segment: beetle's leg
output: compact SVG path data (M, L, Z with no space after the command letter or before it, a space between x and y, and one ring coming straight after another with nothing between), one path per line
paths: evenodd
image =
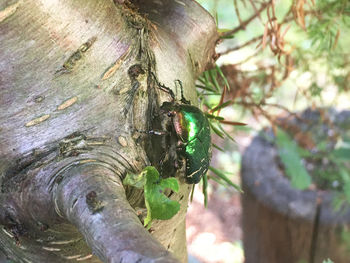
M179 167L177 151L173 146L169 145L168 145L164 148L165 150L162 154L159 160L159 170L162 177L164 172L164 167L169 167L169 165L173 166L174 169L175 167L175 174ZM167 176L173 176L172 172L171 174L167 174Z
M177 159L174 164L174 165L177 170L182 168L183 166L184 159L182 157L181 159Z
M167 135L169 133L166 131L155 130L151 130L146 133L151 134L161 136Z
M177 143L177 148L176 146L177 150L182 151L184 149L185 145L186 144L182 141L180 139Z
M160 83L157 79L154 73L152 71L151 73L159 89L163 91L168 93L172 98L173 101L175 101L175 95L173 91L169 88L165 86L166 85Z
M177 169L181 169L183 165L184 161L183 153L184 153L186 145L181 141L178 141L178 142L176 146L176 151L178 158L176 160L176 164L175 164L177 168Z
M169 132L168 131L156 130L143 131L135 129L135 131L140 133L149 134L160 136L164 136L169 134Z
M189 105L191 104L190 101L185 99L183 92L183 86L181 81L177 79L178 80L175 80L175 85L177 90L177 85L176 83L179 83L181 94L181 101L183 104L187 104Z

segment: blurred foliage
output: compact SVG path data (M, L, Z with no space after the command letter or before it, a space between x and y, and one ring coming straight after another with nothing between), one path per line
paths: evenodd
M312 42L311 43L312 46L316 46L316 50L319 52L326 52L329 54L335 49L337 45L342 31L343 31L350 26L350 2L347 0L338 0L334 1L326 0L318 0L316 5L315 16L317 17L311 20L307 29L308 35Z
M276 133L276 142L278 149L279 155L284 165L286 174L288 175L291 181L291 185L296 188L303 190L309 187L311 183L311 179L309 174L302 162L299 152L301 151L295 141L291 139L287 133L279 129L278 129Z
M232 100L224 101L225 96L230 87L228 82L220 68L217 65L215 68L205 72L203 74L198 80L197 86L198 90L198 96L201 103L201 107L205 109L206 115L209 121L212 132L222 139L227 138L234 142L233 138L222 125L239 126L245 126L245 123L238 122L226 119L220 115L221 110L232 105ZM241 192L240 186L229 179L226 172L211 166L209 169L210 171L210 176L204 175L202 182L203 186L202 190L204 195L204 205L207 206L208 194L207 190L208 184L208 178L226 187L232 187ZM226 151L213 142L212 146L218 150L223 152ZM222 81L222 85L218 83ZM216 98L219 98L218 102Z
M276 133L275 142L277 146L280 158L286 174L290 179L293 187L303 190L309 188L313 182L320 190L331 190L335 191L336 197L334 201L335 208L338 209L346 202L350 203L350 142L340 135L335 138L336 142L330 145L330 139L326 138L317 143L313 148L307 149L299 146L294 139L289 136L286 132L278 129Z
M272 125L274 131L279 131L276 135L276 143L282 150L281 159L287 172L297 169L301 177L292 179L295 186L304 189L315 183L322 188L326 186L341 191L346 200L350 200L349 166L349 148L339 145L331 151L322 149L322 140L317 146L318 152L307 151L302 154L302 146L296 138L289 136L276 127L286 128L279 120L283 117L290 116L299 117L297 112L308 107L314 108L325 107L350 108L350 98L349 94L350 76L349 50L350 42L350 0L276 0L264 1L242 0L198 0L216 18L218 30L223 42L217 47L219 57L216 67L203 73L197 81L198 94L202 108L207 113L213 133L219 137L212 140L215 153L226 152L226 156L238 151L236 146L228 147L227 139L232 141L241 131L254 132L266 124ZM207 178L222 185L236 187L237 179L232 173L232 165L219 163L218 168L211 168ZM308 170L304 166L305 161L315 163L326 158L331 164L328 171L317 171L318 176L311 174L312 182ZM225 179L232 181L236 184L231 184ZM250 126L241 126L247 122ZM346 139L339 137L339 142ZM209 192L203 188L205 195ZM240 169L236 166L235 171Z
M167 220L171 218L180 210L180 206L179 202L169 199L164 193L167 188L175 192L179 192L179 186L178 182L176 178L170 178L162 179L159 174L156 168L152 166L146 166L140 174L136 174L128 173L123 181L123 185L129 185L144 190L144 195L145 203L147 210L147 214L144 220L144 225L149 229L153 220L154 219Z

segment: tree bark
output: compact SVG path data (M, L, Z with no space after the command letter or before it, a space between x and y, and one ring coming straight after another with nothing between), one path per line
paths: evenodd
M0 3L0 223L0 249L14 262L64 262L77 261L100 262L185 262L187 258L185 235L185 217L190 186L184 183L183 170L176 174L181 183L179 192L171 194L171 199L180 201L181 210L170 220L154 222L149 233L141 224L144 207L142 191L124 187L121 180L127 172L139 172L147 165L159 166L161 147L153 142L161 141L139 132L154 128L161 102L172 99L157 87L159 81L174 90L174 80L178 79L182 81L186 98L195 103L196 97L194 82L196 78L215 59L214 48L218 37L213 19L195 1L144 1L74 0L57 1L41 0L5 0ZM168 176L176 176L170 170Z

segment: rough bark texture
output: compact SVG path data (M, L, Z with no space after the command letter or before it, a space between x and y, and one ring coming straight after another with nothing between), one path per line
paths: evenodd
M62 0L53 1L45 0L6 0L0 2L0 240L0 249L15 262L69 262L74 261L103 262L174 262L187 260L185 236L185 217L189 193L191 186L184 184L182 171L176 173L181 182L180 191L171 195L171 199L181 202L181 211L169 221L154 221L150 234L144 229L140 220L144 208L142 192L130 188L124 189L121 180L127 172L139 172L147 165L158 165L160 149L148 142L158 141L138 132L154 128L154 117L161 102L170 99L168 95L157 88L157 80L174 89L174 79L182 80L185 97L195 102L194 80L213 60L217 35L215 25L211 17L195 1L128 1Z
M333 209L332 202L332 195L326 192L309 190L303 191L292 188L288 180L284 175L278 164L278 155L274 146L262 137L256 137L246 151L243 157L241 174L244 193L242 197L243 207L243 214L242 221L243 225L245 257L247 263L297 263L301 262L318 263L328 258L336 262L349 262L350 254L350 247L346 238L349 236L348 228L350 223L350 209L348 208L336 213ZM342 125L346 119L350 125L350 112L343 112L337 116L336 125ZM322 200L319 204L318 200Z

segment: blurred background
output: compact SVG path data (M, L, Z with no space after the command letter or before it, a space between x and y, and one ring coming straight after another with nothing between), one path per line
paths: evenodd
M349 91L350 79L349 55L350 39L350 2L346 0L283 0L267 1L245 0L199 0L198 2L214 16L222 41L217 47L218 59L216 68L204 73L197 82L198 94L203 108L210 116L213 134L212 139L214 144L211 165L217 170L210 170L208 174L208 186L201 184L196 186L187 216L187 234L189 262L244 262L241 197L245 194L240 192L225 181L224 175L239 187L241 185L240 172L242 155L254 136L267 127L271 127L274 132L283 126L279 119L297 115L307 109L320 112L331 107L337 112L350 109L350 95ZM343 143L342 168L340 179L332 177L333 171L324 175L326 181L338 195L339 207L347 204L350 195L345 185L349 178L349 162L350 154L348 140L349 133L346 128L342 134L332 139L333 150L339 142ZM297 152L301 146L309 151L308 158L315 162L313 153L317 154L327 152L320 146L329 143L332 130L319 142L312 143L315 139L304 135L305 131L299 133L294 130L287 129L290 141L295 141ZM321 187L316 183L317 175L308 175L305 180L294 188L306 191ZM304 168L306 157L297 155L296 170L312 174L312 170ZM333 118L322 117L319 124ZM279 260L273 262L295 262L292 260ZM282 159L281 170L287 170ZM322 161L326 160L327 155L323 154ZM287 157L296 154L288 152ZM257 258L255 262L265 262ZM235 121L246 124L244 127ZM202 194L205 187L206 194Z
M334 209L338 211L347 206L350 199L350 177L349 173L350 137L347 125L341 133L334 129L326 129L326 136L318 143L306 130L285 129L289 136L277 136L275 131L286 126L280 120L289 116L301 118L299 114L307 108L318 112L319 124L326 123L333 128L333 117L327 117L321 109L334 108L337 112L350 109L350 47L350 0L344 0L197 0L200 4L212 14L215 19L222 41L217 47L218 58L216 67L204 73L197 81L198 93L201 105L211 122L213 149L211 165L207 178L195 187L187 216L187 235L189 262L194 263L202 262L245 263L242 223L242 197L248 193L240 191L241 182L240 175L242 156L254 137L264 128L270 126L273 134L271 144L278 142L276 147L285 146L290 150L281 155L280 170L287 173L294 169L304 176L292 187L305 192L319 189L318 193L330 191L336 193L337 197ZM322 183L311 173L321 164L335 163L336 168L322 175ZM282 260L266 261L270 263L276 262L333 262L324 257L322 261L317 261L312 253L305 261ZM342 228L340 241L349 246L341 252L349 250L350 236ZM320 200L317 199L314 218L319 222ZM249 262L265 262L261 257ZM312 164L310 170L306 163L307 159ZM346 122L350 118L346 117L339 122ZM312 234L311 240L318 239ZM335 262L350 262L349 256L348 260ZM287 176L293 181L292 175Z

